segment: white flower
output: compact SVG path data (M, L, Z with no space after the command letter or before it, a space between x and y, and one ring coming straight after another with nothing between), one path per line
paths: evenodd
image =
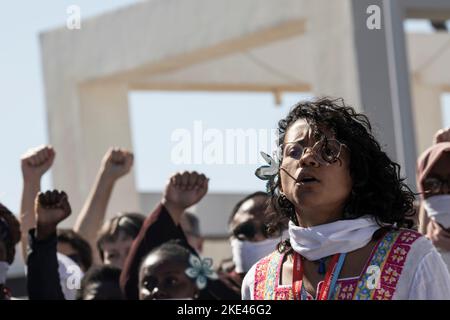
M213 280L218 279L217 275L213 270L212 266L214 261L210 258L204 258L202 259L190 253L189 261L190 267L186 269L185 273L189 277L195 280L197 287L201 290L205 288L207 283L208 278Z
M261 151L261 155L268 164L268 166L264 165L255 170L255 174L259 179L263 180L267 180L267 184L266 186L267 192L270 192L271 186L271 185L275 185L278 174L280 165L279 162L279 156L277 152L274 153L274 158L273 158L269 155Z

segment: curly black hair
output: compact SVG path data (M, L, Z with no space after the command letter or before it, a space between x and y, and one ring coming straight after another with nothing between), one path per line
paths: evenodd
M81 282L81 286L77 293L77 300L85 300L88 292L87 290L89 286L94 283L111 283L112 285L107 292L103 292L100 294L98 294L91 299L98 300L122 300L123 298L120 288L119 282L120 278L121 270L115 267L108 265L102 265L100 266L92 266L85 274Z
M350 151L350 172L353 183L352 190L344 210L344 219L354 219L366 215L372 215L380 226L390 225L396 228L404 227L411 228L414 220L408 218L414 215L413 203L415 199L415 195L400 176L400 165L390 159L373 136L371 125L367 116L357 112L351 107L345 104L343 98L335 99L323 97L315 100L300 102L292 108L286 118L279 121L278 126L278 146L282 149L286 132L293 123L299 119L305 119L311 127L316 140L325 134L320 130L324 128L332 131L336 139L347 146ZM266 222L269 233L276 232L279 221L287 217L296 223L296 219L294 206L286 197L282 197L279 191L280 179L275 179L269 187L271 198L270 202L272 209L267 211Z

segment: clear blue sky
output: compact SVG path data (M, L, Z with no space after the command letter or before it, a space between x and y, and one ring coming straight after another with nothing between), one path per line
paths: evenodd
M28 148L47 143L46 117L38 37L39 32L58 26L64 25L67 17L66 8L73 4L80 6L82 19L122 6L137 2L136 0L77 0L73 1L59 0L46 0L34 1L17 0L4 3L0 12L0 90L1 100L0 110L2 117L0 130L2 157L0 168L0 201L16 212L19 206L21 188L20 157ZM227 129L240 128L270 129L276 125L276 120L286 113L289 106L299 99L299 95L286 95L283 100L283 105L278 108L274 106L272 94L209 94L195 93L184 95L177 94L145 93L130 93L130 108L133 134L134 150L136 154L136 167L137 185L140 190L159 190L170 173L184 168L202 170L211 177L211 191L250 191L263 188L263 184L253 176L255 165L243 165L237 166L223 165L177 167L170 162L170 150L174 143L170 141L171 133L178 128L192 129L194 120L202 120L205 128ZM407 26L412 29L427 31L429 26L415 23ZM50 175L44 178L43 188L50 188ZM172 118L169 126L161 126L161 119ZM154 105L163 105L167 108L158 108L158 117L154 113ZM256 110L260 116L254 117ZM235 181L239 176L239 184Z
M176 165L171 159L171 149L177 145L177 141L171 141L172 132L178 129L185 129L190 132L192 140L196 140L194 125L195 121L201 121L203 133L211 129L218 129L223 135L224 144L228 141L236 141L234 138L226 135L226 130L255 130L262 148L252 147L247 143L248 150L240 150L246 152L245 159L250 160L250 153L257 155L262 150L270 154L271 140L264 144L264 139L270 140L270 130L276 128L277 121L283 117L294 103L308 96L299 94L287 94L283 95L282 105L275 107L273 94L253 93L235 93L223 94L202 92L194 93L160 93L135 92L130 94L130 106L134 149L136 154L137 184L139 190L160 190L171 173L180 170L196 170L204 173L210 177L210 191L233 192L246 192L260 190L264 190L264 183L255 177L254 172L258 165L252 164ZM193 154L197 151L199 143L193 143L190 149ZM204 141L203 146L211 145L214 141ZM260 130L264 130L268 134L260 134ZM224 153L232 154L227 149ZM165 125L160 125L163 120ZM170 106L169 108L158 106Z
M1 119L0 132L0 144L2 151L2 158L0 168L0 200L12 210L17 211L19 207L20 195L22 185L19 159L22 153L31 147L48 142L47 136L44 93L42 77L38 33L58 26L65 25L67 17L66 9L69 5L76 4L80 6L82 18L99 14L105 11L135 2L135 0L110 0L106 1L80 0L71 1L63 0L41 0L37 1L21 0L2 2L0 13L0 99L1 103L0 108ZM48 188L50 179L48 175L44 179L43 186Z

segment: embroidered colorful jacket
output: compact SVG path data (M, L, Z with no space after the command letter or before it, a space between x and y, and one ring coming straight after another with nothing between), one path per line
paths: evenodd
M333 297L334 300L389 300L393 297L397 287L398 282L404 268L406 259L414 242L422 236L418 233L411 230L399 230L386 233L377 243L360 276L355 278L338 279ZM254 279L253 296L254 300L292 300L294 296L290 285L281 286L279 277L284 255L276 251L258 262L255 267ZM378 284L375 279L377 275L380 275ZM314 299L309 294L307 299ZM319 283L319 291L323 282Z

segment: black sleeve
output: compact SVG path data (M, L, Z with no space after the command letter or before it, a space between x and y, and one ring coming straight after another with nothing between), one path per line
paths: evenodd
M139 269L142 259L151 251L155 248L168 241L174 239L178 239L182 241L194 252L196 252L188 246L186 238L180 226L175 224L166 208L160 204L146 219L137 237L134 241L127 258L121 274L121 287L126 299L137 300L139 296L138 291L138 281Z
M153 249L166 242L173 239L179 239L193 254L198 255L194 249L189 245L185 235L181 227L174 222L166 208L160 204L147 218L139 234L133 243L121 274L121 287L126 299L135 300L139 298L138 286L139 268L143 258ZM240 300L241 296L240 293L234 290L222 280L209 280L207 289L202 291L200 299L229 300Z
M58 271L57 248L57 240L56 233L44 240L38 241L35 237L35 229L29 230L29 243L27 259L27 286L29 298L31 300L65 300L62 290Z

